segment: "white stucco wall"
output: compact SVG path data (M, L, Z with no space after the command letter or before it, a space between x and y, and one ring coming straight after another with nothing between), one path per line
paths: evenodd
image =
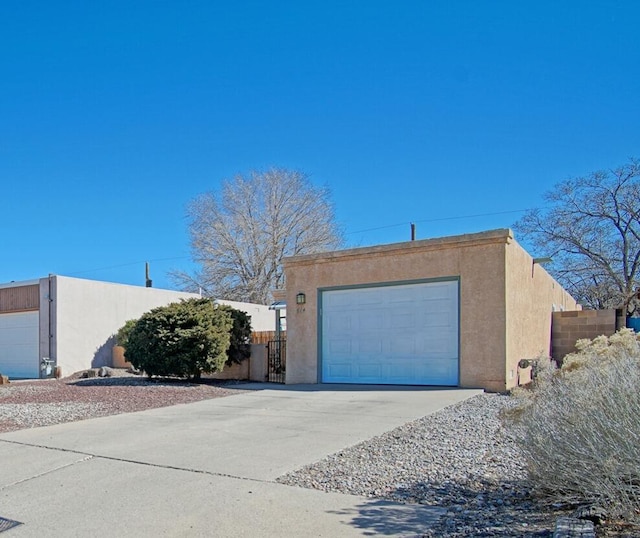
M217 303L230 306L235 309L243 311L251 316L251 324L253 332L266 331L274 331L276 315L274 311L270 310L268 306L259 304L224 300L216 300Z
M151 309L184 299L198 297L198 294L96 281L55 275L41 279L0 284L0 288L21 287L38 284L40 289L39 308L39 341L36 345L39 350L39 361L46 357L53 359L55 364L61 367L63 376L94 367L111 365L116 332L128 319L135 319ZM276 313L266 305L224 300L216 301L243 311L251 316L253 331L274 331Z
M188 298L199 297L198 294L96 281L53 275L51 295L53 299L51 312L53 329L52 356L62 369L62 375L66 376L81 370L111 364L111 354L114 343L114 335L127 320L137 318L153 308Z

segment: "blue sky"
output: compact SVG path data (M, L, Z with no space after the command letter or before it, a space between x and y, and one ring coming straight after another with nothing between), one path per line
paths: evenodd
M103 2L7 0L0 3L0 242L0 282L41 277L51 273L131 284L144 284L144 262L149 260L155 287L174 287L166 272L192 269L184 206L199 193L217 189L222 179L251 170L277 166L304 170L316 183L330 186L338 218L352 247L408 240L411 221L417 223L418 239L512 226L523 209L543 205L542 194L562 179L624 164L630 156L640 157L640 3L633 1L359 1L255 2L108 0Z

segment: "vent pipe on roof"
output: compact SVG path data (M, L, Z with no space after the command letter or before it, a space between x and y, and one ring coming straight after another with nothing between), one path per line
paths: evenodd
M411 231L411 241L415 241L415 225L414 223L410 223Z
M147 262L145 262L145 285L147 288L151 288L152 286L152 281L149 277L149 263Z

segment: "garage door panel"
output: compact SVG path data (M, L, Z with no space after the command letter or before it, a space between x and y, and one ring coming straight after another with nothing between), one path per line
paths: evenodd
M2 331L3 341L6 342L28 342L33 332L32 327L26 326L12 326L14 327L0 328L1 333Z
M443 282L441 283L434 283L427 288L423 288L419 293L422 297L432 300L435 299L450 298L452 294L451 282Z
M354 368L351 364L345 363L331 365L330 372L333 383L352 383L356 382L362 384L407 384L440 385L450 386L457 384L457 360L453 359L433 360L426 364L417 364L413 361L401 361L393 365L382 363L363 363Z
M342 381L334 381L337 382L346 382L345 380L353 378L351 363L342 363L336 362L328 366L328 375L332 378L338 380L344 380Z
M411 303L416 300L416 296L415 291L409 290L397 290L396 293L385 293L388 302L393 305L400 303Z
M330 307L336 309L340 306L346 306L350 304L349 298L349 294L345 292L337 292L329 297L327 297L325 303L324 303L326 307Z
M326 322L329 329L333 332L349 332L352 328L352 316L346 314L341 312L335 312L327 315Z
M456 357L457 353L457 348L451 340L451 338L445 338L441 336L437 338L425 339L420 341L418 347L420 355L429 359L441 358L445 355L448 357Z
M370 363L364 362L359 364L358 365L358 369L357 376L363 378L370 378L374 379L382 377L382 369L380 363Z
M417 351L417 347L415 339L413 336L402 338L392 335L388 342L389 342L388 352L390 356L397 357L401 357L404 355L409 355L414 356Z
M375 311L368 310L363 312L357 319L358 319L357 327L363 331L373 331L380 330L385 328L385 312L382 310L373 310Z
M420 333L421 337L426 340L435 339L441 339L443 338L450 339L455 335L457 335L457 328L450 320L446 320L440 323L428 323L430 318L425 318L425 322L420 325L422 329Z
M457 359L447 358L442 359L432 360L429 363L418 366L417 376L423 379L427 379L431 380L431 383L436 385L440 384L445 385L457 384L458 372L458 363Z
M450 311L451 307L454 302L450 296L449 298L445 298L429 299L422 301L424 309L425 307L430 312L446 312Z
M396 381L400 381L406 379L410 379L415 377L415 365L404 363L406 364L399 364L392 368L388 367L386 374L389 378Z
M21 312L17 313L0 314L0 373L11 378L39 378L39 312Z
M380 301L380 294L375 291L373 292L365 292L358 295L357 300L357 304L364 307L374 305L378 305Z
M389 327L393 329L403 329L407 328L412 329L416 326L417 321L416 317L405 309L395 308L389 312Z
M440 330L450 327L455 323L452 315L448 313L446 309L442 307L436 310L424 312L420 320L420 326ZM425 308L429 308L427 305Z
M367 339L359 340L358 345L358 349L359 353L364 354L375 354L380 355L383 351L383 343L381 339Z
M351 340L347 339L332 339L329 343L329 348L330 352L336 356L343 355L350 355L352 351L352 344Z
M11 377L24 377L16 374L20 372L24 369L35 366L37 371L37 359L39 347L37 343L25 343L23 344L2 344L0 348L0 372L4 375Z
M458 281L412 284L322 292L321 346L322 382L349 383L458 385Z

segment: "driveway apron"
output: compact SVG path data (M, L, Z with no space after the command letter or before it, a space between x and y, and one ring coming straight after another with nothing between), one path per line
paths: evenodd
M29 429L0 435L0 461L5 462L0 477L0 518L22 523L6 531L7 538L30 536L359 536L371 535L416 536L442 514L441 508L400 504L354 496L321 492L277 484L275 480L281 475L481 392L473 390L318 385L300 386L277 386L262 384L245 384L238 387L252 391L217 399L40 428Z

